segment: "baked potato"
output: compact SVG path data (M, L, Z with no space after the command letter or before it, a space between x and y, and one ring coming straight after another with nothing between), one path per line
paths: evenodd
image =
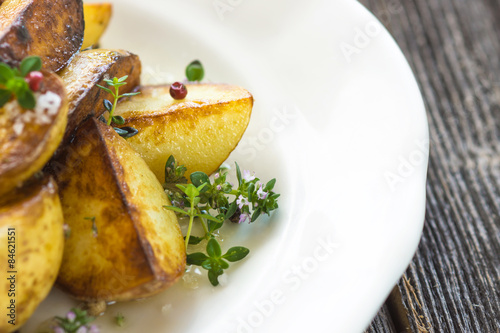
M84 49L91 47L95 47L98 43L102 35L106 29L110 20L112 13L112 3L84 3L84 12L85 26L84 37L82 47Z
M0 259L3 277L0 283L0 303L3 307L4 315L0 323L0 332L12 332L18 329L25 323L41 302L48 294L57 276L62 257L64 240L63 231L63 216L55 182L48 176L39 179L35 178L28 182L23 187L19 188L0 198L0 248ZM11 314L15 310L15 319ZM13 319L14 325L8 322ZM12 252L13 256L8 255Z
M69 65L58 73L64 82L69 100L69 109L68 124L63 142L68 142L75 128L81 124L84 120L90 116L100 116L105 110L103 103L104 99L113 99L110 94L95 85L98 84L106 86L103 80L104 78L122 77L128 74L127 85L120 88L120 93L130 92L140 84L141 63L138 56L123 50L94 49L81 52L74 57Z
M175 213L162 207L170 204L161 185L142 159L111 127L94 118L90 118L79 127L73 140L49 166L58 183L65 221L71 229L71 236L66 239L62 263L57 282L62 289L78 299L90 302L103 301L122 301L146 297L158 293L173 284L184 272L186 256L182 236Z
M43 84L37 98L37 105L34 110L25 110L20 107L16 100L12 100L0 108L0 196L10 191L29 178L43 167L57 148L63 136L66 127L68 110L68 101L62 80L56 74L44 72Z
M124 125L136 128L140 132L126 140L142 157L160 181L164 181L165 164L169 156L173 155L179 163L184 165L187 169L186 176L195 171L202 171L208 174L213 173L236 147L248 125L253 104L253 97L249 92L240 87L222 84L187 84L188 95L182 100L174 100L169 94L169 85L147 86L140 87L141 94L128 98L118 104L115 114L121 116L126 120Z
M80 50L83 41L84 31L83 5L82 0L4 0L0 6L0 61L16 67L26 56L37 55L42 59L44 70L57 71L66 65L74 54Z

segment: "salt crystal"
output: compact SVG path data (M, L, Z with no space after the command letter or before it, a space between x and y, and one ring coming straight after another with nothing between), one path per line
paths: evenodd
M199 281L201 276L201 272L199 268L192 266L192 265L187 268L185 273L182 278L183 280L183 286L188 289L195 289L199 288Z
M221 287L223 287L227 285L228 283L228 276L225 272L224 274L220 275L218 278L219 283Z
M168 314L171 310L172 308L172 304L167 304L163 306L161 310L162 314L164 315Z
M19 136L22 132L24 128L24 124L18 119L14 124L13 127L14 133Z
M44 94L38 96L37 102L34 110L38 117L45 113L50 116L57 114L57 112L61 103L61 99L60 96L50 91L49 91Z

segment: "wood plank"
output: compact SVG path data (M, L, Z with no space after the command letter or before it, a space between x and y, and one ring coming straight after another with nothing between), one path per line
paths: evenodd
M364 333L395 333L397 332L392 321L391 316L388 310L387 305L384 305L380 310L377 316L370 325Z
M415 73L423 94L428 113L431 141L430 161L427 188L427 208L425 225L421 243L413 261L397 287L401 295L400 302L406 311L409 332L500 332L500 83L500 3L494 0L363 0L362 2L377 15L382 16L383 21L400 45ZM406 327L397 327L398 331ZM389 305L389 312L394 313Z

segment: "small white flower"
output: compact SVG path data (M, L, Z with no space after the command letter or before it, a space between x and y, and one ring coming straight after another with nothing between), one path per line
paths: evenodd
M221 191L222 190L222 186L219 184L220 185L216 185L218 186L216 187L218 191Z
M248 199L244 197L241 195L240 194L238 198L237 198L236 202L238 205L239 209L241 209L245 206L249 205L249 203Z
M242 223L247 221L247 219L250 223L250 215L247 213L243 213L242 215L241 213L238 223Z
M88 330L86 326L82 326L75 332L78 333L88 333Z
M89 330L88 333L100 333L100 332L99 328L95 325L91 325Z
M267 198L268 194L268 192L266 192L263 190L263 186L261 183L257 192L257 196L259 200L260 199L263 200Z
M247 170L243 170L242 178L246 181L249 182L255 179L256 177L255 178L255 173L251 174L250 171Z
M215 173L214 178L217 179L221 176L220 175L219 173Z
M74 321L76 318L76 314L73 312L71 311L66 314L66 318L71 321Z

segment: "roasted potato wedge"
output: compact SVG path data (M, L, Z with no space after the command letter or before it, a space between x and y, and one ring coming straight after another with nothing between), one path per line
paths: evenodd
M84 3L84 13L85 25L84 38L82 46L82 49L85 49L89 47L95 47L98 43L102 35L106 29L110 20L112 13L112 3Z
M83 41L84 29L83 4L81 0L62 0L58 1L48 0L4 0L0 6L0 61L16 67L24 57L32 55L40 56L45 70L57 71L66 65L74 54L80 50Z
M120 93L125 93L131 91L140 84L141 63L138 56L123 50L96 49L84 51L76 55L68 66L58 73L64 81L69 100L69 112L67 129L63 141L68 142L73 132L84 120L90 116L100 116L105 110L103 103L104 98L112 100L112 96L95 85L98 84L106 86L104 78L122 77L128 74L127 85L120 87Z
M0 195L9 192L42 168L50 158L60 143L66 127L68 110L68 101L62 80L56 74L44 72L43 85L37 98L37 105L34 110L24 110L19 107L17 101L13 100L4 105L0 110Z
M253 97L249 92L240 87L222 84L187 84L188 95L184 100L174 100L170 95L168 85L152 86L145 86L140 88L141 94L127 99L120 103L114 113L125 118L125 126L135 127L140 132L126 141L140 154L160 181L164 181L165 164L169 156L173 155L179 163L185 165L187 169L186 176L195 171L202 171L208 174L213 173L229 155L239 142L248 125L253 104Z
M112 128L94 118L89 118L77 131L74 139L59 156L59 160L52 161L49 166L58 183L65 221L71 229L71 236L66 239L63 260L57 282L60 287L78 299L88 301L122 301L146 297L159 292L173 284L184 272L186 256L182 236L175 213L162 207L170 204L161 185L142 159Z
M4 250L0 252L0 259L3 275L0 285L0 302L4 307L4 317L0 322L0 332L12 332L17 330L25 323L41 302L48 294L56 279L62 258L64 238L63 233L63 216L55 182L47 176L41 179L33 179L22 187L0 198L0 246ZM7 321L11 320L16 324L13 325ZM15 312L15 319L10 315ZM14 255L9 257L11 250Z

